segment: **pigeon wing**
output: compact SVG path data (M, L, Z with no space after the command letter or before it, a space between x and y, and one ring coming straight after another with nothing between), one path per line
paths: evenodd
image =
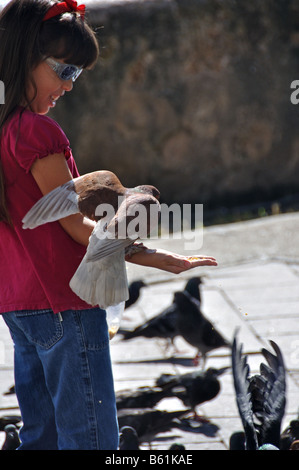
M265 379L265 383L266 385L264 391L263 412L260 419L262 420L261 435L261 440L260 445L271 443L279 448L281 424L284 415L286 403L286 378L285 367L283 357L280 349L274 341L269 341L276 354L273 354L265 348L262 349L262 353L267 361L268 365L262 363L260 367L261 376Z
M258 447L258 441L254 421L251 398L251 394L249 388L250 384L249 377L249 371L250 371L246 356L242 357L242 345L238 347L236 337L233 339L232 352L232 363L233 381L236 394L236 400L238 409L245 433L246 439L246 450L256 450Z
M130 239L124 239L111 237L111 233L104 229L103 228L103 221L98 221L89 239L89 242L86 253L86 262L93 262L98 261L106 257L116 253L122 250L134 242Z
M79 212L78 205L78 196L75 190L74 183L75 180L71 180L56 188L41 198L27 213L22 220L24 229L30 228L31 229L46 223L56 221L60 219Z

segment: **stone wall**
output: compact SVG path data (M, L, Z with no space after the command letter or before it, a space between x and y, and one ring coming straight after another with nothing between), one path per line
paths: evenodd
M74 86L73 92L64 97L52 114L63 127L70 140L81 173L101 169L110 169L118 174L123 183L128 186L143 183L155 184L161 191L163 200L168 203L179 202L205 203L207 207L242 203L297 192L299 177L299 107L290 102L291 82L299 77L299 8L288 0L149 0L141 1L106 1L88 2L88 19L97 32L101 50L101 58L93 71L85 72Z

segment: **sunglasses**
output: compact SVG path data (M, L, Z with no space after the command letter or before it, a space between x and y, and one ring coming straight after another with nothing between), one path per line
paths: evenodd
M72 79L73 83L78 78L81 73L82 73L83 69L78 67L74 65L66 64L58 62L51 58L46 58L45 61L52 69L57 75L60 79L66 81Z

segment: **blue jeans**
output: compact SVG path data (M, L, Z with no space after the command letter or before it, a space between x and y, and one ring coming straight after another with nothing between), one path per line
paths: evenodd
M56 315L50 310L24 311L4 313L3 318L8 326L14 343L15 359L15 387L23 423L20 433L21 445L19 450L116 450L118 446L118 427L112 371L109 346L109 339L105 311L95 308L81 311L68 310Z

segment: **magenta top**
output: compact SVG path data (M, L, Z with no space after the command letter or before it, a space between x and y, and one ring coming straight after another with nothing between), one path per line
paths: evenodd
M20 107L4 125L0 140L0 159L5 179L7 204L12 220L14 228L3 222L0 223L0 313L23 310L52 309L55 313L70 309L78 309L92 308L74 293L69 286L69 282L85 253L86 248L73 240L63 229L58 221L45 224L32 230L22 228L22 219L35 202L41 198L42 194L30 171L31 166L37 158L43 158L51 154L64 153L67 163L74 178L79 175L72 153L69 142L59 125L49 117L36 114Z

